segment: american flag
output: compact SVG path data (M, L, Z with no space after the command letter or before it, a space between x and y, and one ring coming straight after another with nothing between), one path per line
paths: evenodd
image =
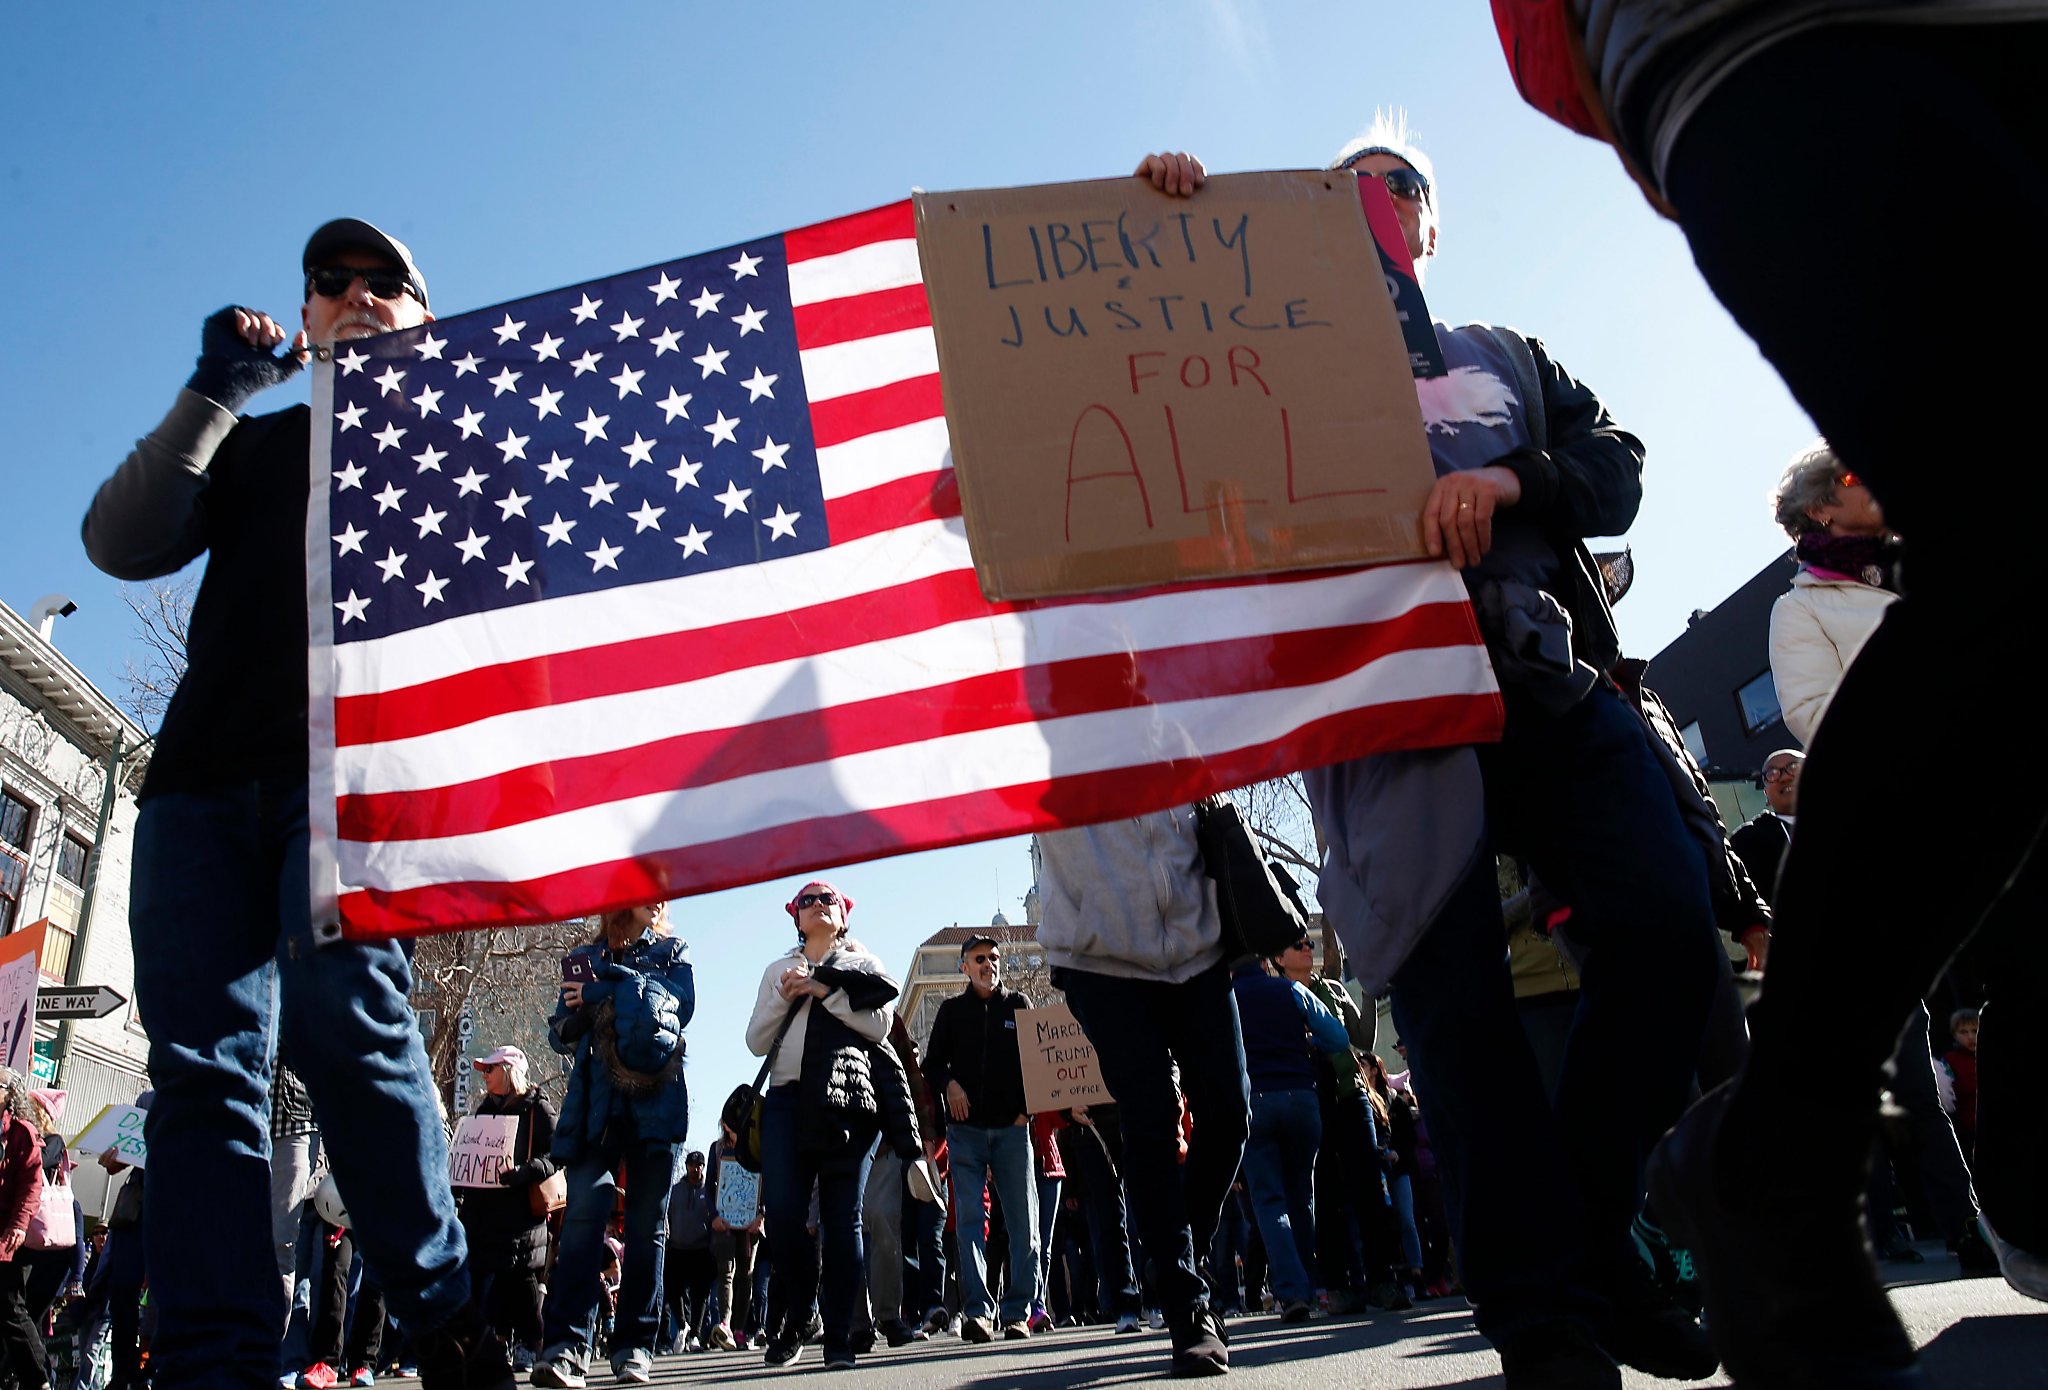
M545 921L851 861L1139 813L1303 767L1390 748L1479 740L1497 733L1500 704L1460 579L1440 563L1226 581L1084 599L993 605L978 590L953 481L931 324L908 202L350 345L316 371L310 563L315 914L352 938Z

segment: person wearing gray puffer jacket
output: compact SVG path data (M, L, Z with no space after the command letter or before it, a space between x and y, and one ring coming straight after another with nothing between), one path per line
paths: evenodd
M1214 885L1204 874L1193 806L1180 806L1144 816L1042 834L1036 839L1044 895L1038 937L1053 967L1052 977L1097 1053L1102 1081L1119 1102L1123 1133L1122 1174L1140 1239L1158 1266L1161 1301L1171 1327L1175 1375L1223 1374L1229 1358L1196 1257L1209 1248L1226 1195L1241 1163L1249 1124L1249 1095L1239 1018L1225 962ZM1184 1165L1179 1157L1181 1095L1193 1119Z

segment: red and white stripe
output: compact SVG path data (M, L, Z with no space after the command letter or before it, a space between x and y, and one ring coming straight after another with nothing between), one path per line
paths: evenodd
M1460 579L1442 564L1244 580L1020 606L988 604L978 589L951 474L932 333L907 202L786 235L791 286L832 546L739 568L457 619L333 651L336 868L343 933L357 937L559 919L619 904L710 891L809 868L1144 812L1298 768L1397 747L1480 740L1498 733L1499 700Z

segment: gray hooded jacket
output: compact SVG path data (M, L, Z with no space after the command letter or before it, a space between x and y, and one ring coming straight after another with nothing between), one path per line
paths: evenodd
M1194 808L1182 806L1134 818L1042 834L1037 838L1044 868L1039 940L1052 965L1108 975L1180 983L1222 961L1221 928L1212 881L1206 877L1196 840Z

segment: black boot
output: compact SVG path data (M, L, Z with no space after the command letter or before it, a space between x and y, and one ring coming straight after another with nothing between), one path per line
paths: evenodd
M1171 1374L1176 1377L1210 1376L1228 1374L1229 1358L1226 1338L1220 1322L1205 1303L1173 1318L1171 1326Z
M487 1325L473 1300L445 1324L413 1340L422 1390L513 1390L515 1379L503 1343Z
M1881 1287L1860 1216L1864 1174L1850 1174L1839 1200L1761 1211L1755 1204L1732 1201L1721 1181L1720 1134L1736 1081L1713 1090L1681 1118L1652 1155L1648 1182L1658 1211L1675 1238L1694 1253L1704 1284L1707 1328L1732 1379L1746 1390L1919 1390L1924 1385L1910 1339Z

